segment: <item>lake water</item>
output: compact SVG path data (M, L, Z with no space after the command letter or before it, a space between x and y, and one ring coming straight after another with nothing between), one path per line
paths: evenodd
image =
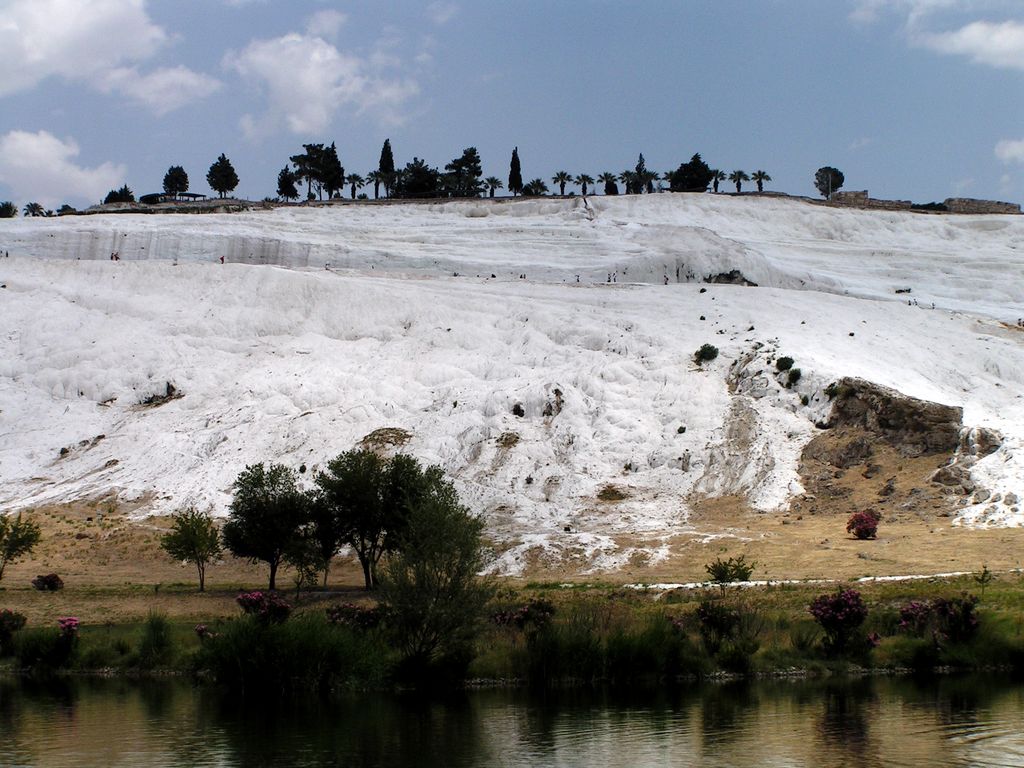
M15 678L0 679L0 766L25 766L472 766L645 767L650 766L1024 766L1024 687L1002 678L969 676L919 683L905 678L834 681L782 681L697 685L672 692L559 692L543 695L511 690L473 691L442 699L372 693L329 702L243 704L181 680L151 681L83 679L44 684Z

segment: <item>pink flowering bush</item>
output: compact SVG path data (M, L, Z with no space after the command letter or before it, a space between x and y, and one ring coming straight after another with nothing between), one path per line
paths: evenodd
M362 606L351 603L346 603L331 607L326 610L328 620L333 624L365 632L377 628L383 620L383 611L377 606Z
M937 646L947 640L953 642L964 642L971 639L976 633L980 623L975 611L978 601L977 597L964 592L957 598L937 598L931 601L912 601L900 608L900 618L898 629L902 632L917 637L931 637Z
M66 637L73 638L77 637L80 623L77 617L64 617L58 619L59 630L62 637Z
M855 632L864 622L868 614L868 610L857 590L840 588L834 593L818 596L811 604L808 610L825 632L825 649L831 653L840 653L848 646Z
M878 525L880 520L880 514L873 510L854 513L848 520L846 528L847 532L852 534L858 539L863 540L876 538Z
M239 594L236 601L245 613L254 616L262 622L270 624L283 623L289 616L292 610L291 605L273 593L257 591Z

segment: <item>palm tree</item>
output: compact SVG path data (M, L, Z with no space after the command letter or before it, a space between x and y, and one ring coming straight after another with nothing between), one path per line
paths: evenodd
M617 177L614 173L608 172L603 172L598 177L597 181L604 184L604 195L618 195L617 181Z
M484 185L488 190L490 198L493 198L496 190L503 188L503 183L499 178L492 176L484 178Z
M757 170L752 174L751 179L756 182L758 191L759 193L763 192L763 184L772 180L770 176L762 170Z
M356 194L357 187L360 188L366 184L366 180L358 174L350 174L345 177L345 182L351 185L351 197L354 201Z
M645 188L648 193L654 193L654 181L659 180L659 174L656 172L644 169L639 175L638 180L641 193Z
M542 196L548 194L549 190L543 179L537 178L525 184L522 190L522 194L525 196Z
M719 193L719 183L726 180L726 175L723 171L716 169L712 169L711 174L712 172L713 189L714 193Z
M638 188L640 182L635 171L631 170L627 170L618 175L618 179L623 183L625 194L631 194L643 191Z
M366 183L368 184L372 183L374 187L374 200L379 199L379 191L380 187L385 181L385 174L378 170L369 171L365 179Z
M45 210L42 205L36 202L29 202L24 208L23 215L27 217L41 217L45 216Z
M559 185L560 189L560 195L565 196L565 185L568 183L572 183L573 179L572 175L565 171L558 171L552 178L552 182Z
M734 183L736 188L736 192L740 194L742 187L742 182L751 180L750 179L749 175L745 172L741 170L735 170L728 176L728 180Z
M588 187L594 185L594 179L586 174L580 174L574 179L574 183L581 187L582 195L586 196L588 191Z

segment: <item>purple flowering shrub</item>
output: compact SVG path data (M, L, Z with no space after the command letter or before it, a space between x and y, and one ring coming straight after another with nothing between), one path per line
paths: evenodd
M236 601L246 614L254 616L263 623L272 624L282 623L287 620L292 610L291 605L273 593L257 591L239 594Z
M808 610L825 632L825 648L831 653L838 653L848 646L855 632L864 622L868 614L868 610L857 590L839 588L836 592L818 596L811 604Z
M198 639L202 643L211 638L215 638L219 635L208 628L206 624L197 624L194 629Z
M946 640L956 643L970 640L976 633L980 623L975 611L978 601L977 597L964 592L957 598L937 598L931 601L912 601L900 608L900 619L898 627L901 632L918 637L931 636L936 643Z
M330 607L326 609L327 618L333 624L350 628L362 632L373 630L381 624L383 619L383 610L378 606L364 606L351 603L346 603Z
M491 616L491 622L500 627L535 632L543 629L550 625L555 612L555 607L550 601L542 599L534 599L523 605L495 612Z
M854 513L848 520L846 528L847 532L853 534L855 538L862 540L876 538L878 525L880 520L880 514L873 510Z

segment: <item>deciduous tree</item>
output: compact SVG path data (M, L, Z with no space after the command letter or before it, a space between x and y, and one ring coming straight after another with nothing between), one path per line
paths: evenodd
M223 527L222 536L224 544L235 556L246 558L253 562L264 561L270 567L269 590L276 590L276 574L281 561L298 536L301 528L308 521L308 497L298 490L294 471L284 465L272 464L267 469L260 463L246 468L234 482L235 494L229 509L229 518Z
M8 515L0 515L0 580L2 578L6 565L31 552L41 539L41 533L39 525L23 518L21 512L15 518Z
M172 515L170 531L161 538L161 548L174 559L193 563L197 568L200 592L205 591L205 577L207 565L221 554L221 544L218 530L210 515L191 506L177 511Z

